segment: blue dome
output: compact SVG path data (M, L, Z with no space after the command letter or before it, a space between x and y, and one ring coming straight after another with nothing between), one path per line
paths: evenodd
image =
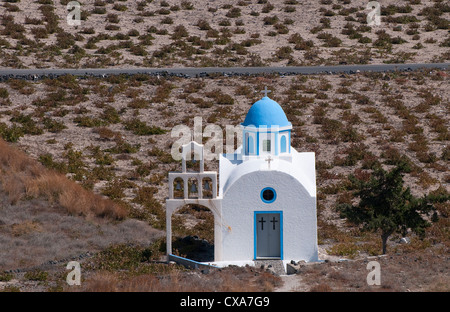
M252 125L256 127L263 126L276 126L280 127L291 126L291 124L288 120L283 110L279 104L266 96L260 100L254 103L248 112L244 121L242 124L244 126L248 126Z

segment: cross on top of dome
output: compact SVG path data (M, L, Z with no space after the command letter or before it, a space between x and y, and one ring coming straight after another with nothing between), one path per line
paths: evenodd
M266 97L268 96L266 95L272 91L270 90L268 90L266 85L265 88L263 91L260 92L265 94L263 95Z

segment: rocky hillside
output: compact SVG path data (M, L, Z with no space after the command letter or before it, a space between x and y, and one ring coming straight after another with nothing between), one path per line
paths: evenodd
M367 0L325 0L315 1L293 0L280 1L258 0L176 1L86 0L80 1L80 26L72 26L67 23L67 15L74 13L74 9L67 9L68 0L4 0L0 7L0 66L14 68L89 68L106 67L245 66L344 64L390 63L415 62L445 62L449 60L449 28L450 6L445 0L388 0L380 2L381 25L367 25L367 16L374 13L374 8L367 8Z

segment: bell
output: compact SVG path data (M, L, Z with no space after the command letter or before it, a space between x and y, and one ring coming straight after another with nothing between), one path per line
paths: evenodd
M207 191L211 190L210 189L209 183L210 182L206 181L204 183L204 189Z
M175 188L175 190L180 191L181 189L181 185L179 181L178 180Z
M192 183L190 191L192 192L190 193L197 193L197 187L195 182L193 183Z

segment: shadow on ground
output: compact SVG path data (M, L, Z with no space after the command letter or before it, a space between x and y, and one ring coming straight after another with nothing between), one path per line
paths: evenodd
M214 261L214 245L205 240L198 237L190 235L182 238L177 238L173 245L173 249L177 251L178 254L189 259L200 262L210 262Z

